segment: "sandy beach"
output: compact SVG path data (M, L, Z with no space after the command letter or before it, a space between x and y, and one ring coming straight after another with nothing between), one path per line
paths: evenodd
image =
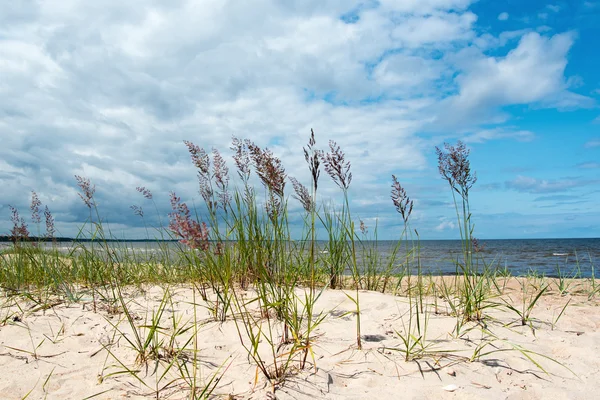
M86 298L76 303L48 300L43 304L19 297L3 296L0 318L0 392L5 399L82 399L86 398L111 399L190 398L191 380L184 379L187 366L196 365L197 386L205 385L215 376L211 397L231 399L364 399L368 398L447 399L587 399L595 397L597 372L600 368L599 302L577 289L586 285L583 281L573 283L571 293L560 295L550 280L551 289L542 295L533 309L527 325L521 326L517 314L504 307L490 307L483 323L468 322L457 337L455 330L457 321L443 301L430 296L425 298L425 312L421 317L422 351L412 360L406 361L402 339L409 326L409 301L407 297L360 291L362 350L357 349L355 305L346 294L355 295L355 291L325 290L316 303L315 315L324 317L314 333L313 352L302 371L297 367L299 356L295 356L286 376L277 382L269 382L258 369L239 339L249 342L242 326L230 317L224 322L214 321L206 305L190 286L170 286L168 300L154 336L160 347L158 359L136 360L137 354L125 337L134 338L133 330L119 306L98 298ZM150 286L141 288L123 288L123 295L138 332L145 339L152 317L158 312L165 293L162 287ZM509 278L502 297L492 298L491 302L503 303L502 298L516 305L522 304L522 292L516 278ZM270 323L274 340L282 337L282 325L273 318L263 318L264 333ZM261 347L265 360L269 360L269 347L263 337ZM286 357L285 345L275 342L279 356ZM128 368L136 373L123 373ZM195 374L188 368L188 377ZM304 289L296 289L301 296Z

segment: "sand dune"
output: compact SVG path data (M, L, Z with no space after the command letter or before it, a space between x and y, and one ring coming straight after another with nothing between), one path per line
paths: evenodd
M406 362L401 337L409 327L409 303L406 297L362 291L360 295L363 350L356 349L354 304L341 290L326 290L316 304L318 314L325 316L314 337L314 361L309 355L306 369L298 370L300 355L295 356L285 380L274 385L260 373L240 342L240 336L248 343L243 329L239 333L233 318L221 323L211 319L206 303L197 296L194 308L192 287L170 287L171 299L166 305L155 339L161 343L160 360L151 359L144 363L136 362L136 353L124 336L134 340L133 330L118 305L97 299L95 312L91 296L71 304L50 298L43 307L33 301L15 297L4 297L0 318L0 390L4 399L40 398L57 399L143 399L158 398L180 399L189 398L191 381L182 380L186 366L192 376L195 354L198 382L207 382L215 372L220 378L212 394L216 398L243 399L357 399L376 398L439 399L588 399L597 397L597 373L600 369L600 343L598 302L582 294L559 295L556 290L544 294L533 310L531 326L511 324L518 316L503 307L489 309L484 327L471 323L464 326L460 338L453 334L457 319L450 315L449 307L440 299L427 298L427 329L423 341L424 349L417 359ZM142 289L125 288L123 294L138 331L145 334L153 313L158 312L164 291L159 286ZM541 370L521 352L515 350L495 352L471 361L477 348L483 344L481 353L520 346L547 372ZM504 298L517 305L522 304L520 291L514 279L506 287ZM277 340L283 331L280 323L272 322L273 336ZM260 350L267 361L270 348L264 339ZM137 377L120 373L127 368L135 368ZM191 328L173 337L173 327ZM553 324L566 302L570 301L563 315ZM278 352L285 355L287 346L282 345ZM197 328L197 341L193 340L194 324Z

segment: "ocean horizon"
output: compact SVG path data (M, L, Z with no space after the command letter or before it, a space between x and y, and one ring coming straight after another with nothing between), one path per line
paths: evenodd
M518 276L533 274L550 277L567 276L565 277L592 278L595 273L595 263L600 257L600 238L562 238L560 239L484 239L479 241L480 251L476 252L474 259L479 268L488 267L504 270ZM457 272L456 263L462 259L462 244L461 240L444 239L442 240L422 240L411 243L404 241L400 244L395 265L399 265L406 259L407 247L418 246L420 263L423 273L430 274L452 275ZM126 250L143 257L157 257L161 252L161 246L167 245L170 250L175 250L180 244L176 241L170 241L139 239L141 240L117 240L109 242L111 247L122 251ZM389 259L398 243L394 240L381 240L377 241L364 241L356 247L359 267L366 262L369 256L362 252L362 247L374 249L382 264ZM46 248L56 248L61 251L71 251L76 244L87 246L90 241L64 241L54 244L46 242L42 245ZM320 254L324 260L327 255L327 241L317 240ZM412 268L416 268L417 260L413 256L411 264ZM9 247L10 243L0 243L0 247ZM302 241L292 241L298 243Z

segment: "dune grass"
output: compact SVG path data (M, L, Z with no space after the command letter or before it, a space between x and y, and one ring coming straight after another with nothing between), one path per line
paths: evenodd
M325 289L342 290L356 307L346 315L355 320L355 349L360 351L364 345L361 329L361 289L395 294L408 302L408 311L395 333L403 345L395 349L408 362L428 357L452 354L452 350L437 351L427 336L428 321L434 314L445 313L457 319L452 336L459 341L478 329L482 336L473 354L465 359L472 362L499 351L517 351L543 371L540 359L555 361L511 343L504 343L492 332L495 321L487 312L500 308L517 316L518 324L532 324L535 304L549 289L548 283L537 284L523 278L521 305L503 297L507 272L478 254L468 195L476 179L469 166L468 151L462 143L437 150L440 174L448 183L453 197L463 252L455 261L456 275L446 280L423 275L418 232L409 225L414 204L396 177L392 176L391 199L403 222L396 246L387 258L378 254L377 225L371 237L363 221L355 221L350 205L351 167L339 145L330 141L328 153L317 149L313 131L304 150L311 180L308 188L292 177L288 177L280 160L267 149L262 149L248 140L234 138L232 148L241 188L229 189L229 170L217 149L209 153L190 142L185 142L196 168L203 207L194 211L173 192L168 226L147 227L157 232L155 245L141 253L114 242L94 198L95 188L87 178L76 177L81 199L90 212L77 237L93 239L85 243L76 241L68 251L60 250L52 240L55 233L53 215L45 208L46 230L44 241L31 241L25 220L11 207L13 246L0 254L0 284L7 311L0 315L0 323L16 321L29 311L14 311L21 298L36 304L36 310L46 310L63 303L83 303L111 317L112 340L102 346L106 354L105 370L99 372L102 380L127 374L144 386L148 395L156 398L174 388L185 389L192 399L208 398L215 392L231 361L224 360L210 368L203 364L198 331L200 313L206 311L214 322L234 321L241 345L256 368L255 383L260 375L275 389L290 375L318 366L315 356L316 331L329 313L315 313L315 305ZM141 291L150 284L163 287L163 297L158 308L139 315L123 288ZM171 288L181 284L193 285L193 318L187 320L165 310L174 308ZM285 186L290 180L297 200L302 204L304 225L302 240L292 241ZM342 204L317 202L321 165L341 191ZM132 365L114 355L113 346L123 342L137 355ZM34 192L32 196L32 222L39 228L41 203ZM561 295L573 290L574 282L561 275L556 286ZM593 276L587 287L589 298L596 296L600 289ZM155 205L151 191L138 186L140 194ZM35 355L39 344L32 343L31 349L14 349ZM317 230L326 232L325 245L317 241ZM251 172L255 173L262 187L251 186ZM144 219L142 207L132 206L133 212ZM164 240L178 239L177 246ZM568 301L555 321L567 310ZM154 384L148 382L147 375L154 376Z

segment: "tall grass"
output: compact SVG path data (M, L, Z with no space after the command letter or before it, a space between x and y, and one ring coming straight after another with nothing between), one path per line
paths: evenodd
M229 168L217 149L209 152L190 142L185 143L197 172L199 193L204 203L192 208L174 193L170 194L171 211L166 227L150 190L139 186L135 190L152 203L160 219L155 231L158 251L149 257L117 244L95 201L95 186L87 178L75 176L88 216L68 253L49 245L55 236L54 219L45 207L46 233L41 234L41 203L34 191L32 198L32 219L43 241L32 242L24 218L11 206L13 248L0 256L0 284L7 295L19 294L48 309L61 302L83 302L95 312L105 311L123 316L111 324L114 336L122 338L136 354L136 365L130 367L117 357L108 344L105 348L118 367L103 378L127 373L156 394L183 381L192 398L206 398L217 388L225 363L205 380L198 379L199 347L197 307L206 307L215 323L235 322L240 342L257 371L274 387L293 372L316 366L314 351L316 333L328 313L315 313L315 305L326 288L342 290L354 305L356 348L362 349L361 290L394 291L407 299L408 312L402 316L402 328L395 331L403 344L400 350L408 362L431 354L426 332L432 309L439 313L438 297L456 318L455 336L460 338L465 324L485 321L487 309L502 306L518 315L522 325L531 321L532 308L546 291L547 286L531 295L523 289L523 306L490 301L495 287L501 295L497 271L479 255L468 197L476 179L468 160L469 152L463 143L437 150L439 171L451 189L461 242L461 255L456 261L456 277L436 283L432 277L427 285L423 272L418 231L409 225L414 203L393 174L391 200L401 217L396 244L385 258L380 254L377 222L370 237L366 225L352 214L350 163L337 143L330 141L327 152L317 149L313 130L303 151L311 178L308 187L293 177L288 177L279 157L248 140L233 138L232 151L240 188L229 189ZM159 308L149 313L142 324L137 322L121 289L132 285L141 289L145 284L159 284L165 288ZM186 323L174 317L165 325L165 310L172 302L170 286L182 283L194 285L193 320ZM302 241L292 241L290 209L284 188L289 181L294 188L294 198L301 203ZM321 166L341 191L341 202L324 202L317 197ZM155 386L149 386L138 368L153 361L157 372ZM132 206L132 211L142 219L147 238L152 237L141 206ZM600 291L592 276L590 298ZM568 291L567 283L558 285L561 292ZM164 241L177 239L177 246ZM192 346L193 357L186 356ZM257 179L261 187L251 185ZM473 358L481 358L481 350Z

